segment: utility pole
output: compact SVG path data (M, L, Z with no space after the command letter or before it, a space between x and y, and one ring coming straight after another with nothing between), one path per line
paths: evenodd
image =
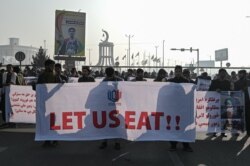
M90 62L91 62L90 57L92 49L88 49L89 53L89 67L91 65Z
M160 46L155 46L156 52L156 67L158 62L157 53L157 48Z
M125 64L127 67L128 65L128 49L125 49L126 51Z
M44 40L44 50L46 50L46 40Z
M124 36L128 37L128 65L130 68L130 39L135 35L126 35Z
M165 40L163 40L163 51L162 62L162 66L164 69L164 49L165 45L164 47Z

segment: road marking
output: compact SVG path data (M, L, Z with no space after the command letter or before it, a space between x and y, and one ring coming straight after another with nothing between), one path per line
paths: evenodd
M0 153L8 149L7 147L0 147Z
M244 145L241 150L237 153L237 157L238 156L250 145L250 137L249 137L244 144Z
M184 165L181 161L179 157L176 152L168 152L168 154L170 157L174 165L175 166L184 166Z

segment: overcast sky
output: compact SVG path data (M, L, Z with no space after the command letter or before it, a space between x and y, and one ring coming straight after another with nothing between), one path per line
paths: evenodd
M228 48L229 52L229 60L223 63L230 62L232 66L250 66L250 18L245 17L250 14L250 0L69 0L0 0L0 18L1 22L0 35L0 45L5 45L9 43L9 37L20 37L20 44L24 45L37 47L44 46L44 40L46 40L46 46L50 55L53 56L54 48L55 14L55 10L81 11L86 13L86 51L87 59L89 54L88 49L91 49L91 58L92 64L96 64L98 59L98 45L102 37L102 29L106 30L109 34L109 41L114 43L115 57L119 56L121 65L125 63L120 58L125 55L128 47L128 39L125 34L134 36L131 40L131 54L139 52L142 60L144 52L146 56L155 55L156 51L155 46L159 46L157 50L158 57L162 57L163 52L162 43L165 39L165 64L169 63L171 65L189 63L196 60L196 53L170 51L170 48L189 48L191 47L200 49L200 59L205 60L214 59L214 52L219 49ZM215 66L219 66L219 61Z

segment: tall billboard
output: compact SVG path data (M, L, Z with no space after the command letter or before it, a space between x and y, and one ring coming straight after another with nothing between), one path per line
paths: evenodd
M55 55L59 55L78 56L84 56L85 54L85 33L86 17L86 13L68 11L64 11L56 10L55 19Z

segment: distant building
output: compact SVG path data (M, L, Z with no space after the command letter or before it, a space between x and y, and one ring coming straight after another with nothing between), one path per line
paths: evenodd
M8 44L10 45L0 45L0 63L5 64L9 64L18 65L21 63L18 61L16 61L15 56L16 53L20 51L24 52L25 56L25 58L23 62L22 60L22 65L31 65L32 59L33 54L35 56L39 49L31 46L23 46L19 45L19 38L9 38L10 43Z

